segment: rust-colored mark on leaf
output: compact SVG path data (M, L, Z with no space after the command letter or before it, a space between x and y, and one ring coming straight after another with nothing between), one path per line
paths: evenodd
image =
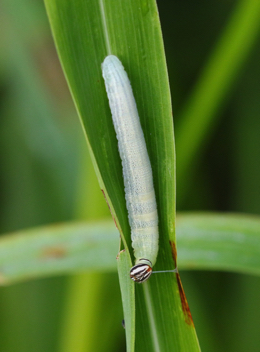
M183 287L181 281L179 273L177 271L176 275L179 292L183 311L185 319L185 322L190 325L194 325L193 322L193 321L189 307ZM169 241L171 246L172 256L176 269L177 267L177 252L176 245L174 241Z
M111 211L111 209L107 200L104 190L101 189L102 192L104 197L109 209L111 215L114 221L116 227L118 230L118 227L115 219Z
M189 325L194 325L191 313L189 307L186 297L185 292L184 292L180 277L179 273L176 273L176 275L178 286L180 296L182 307L183 312L185 317L185 322Z
M44 249L42 253L41 257L45 259L53 259L62 258L66 256L67 250L65 248L59 247L49 247L45 249Z
M176 247L175 242L170 240L169 242L171 246L172 255L174 263L175 263L175 267L177 267L177 251Z

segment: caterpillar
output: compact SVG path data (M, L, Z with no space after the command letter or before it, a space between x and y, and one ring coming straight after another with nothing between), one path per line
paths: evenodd
M131 85L126 72L120 60L114 55L107 56L102 64L102 73L105 83L106 90L112 115L113 124L116 132L120 157L122 162L126 204L129 222L131 229L131 238L135 259L135 264L130 271L130 278L139 283L146 281L152 273L152 269L157 259L159 235L158 228L158 217L151 165L143 132L141 126L137 108Z

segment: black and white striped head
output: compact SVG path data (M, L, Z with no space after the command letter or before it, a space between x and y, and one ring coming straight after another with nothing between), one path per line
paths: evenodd
M130 271L130 278L134 281L139 283L143 283L144 282L151 276L152 272L152 263L149 261L148 261L151 265L147 264L147 260L143 260L146 262L142 263L142 262L132 267Z

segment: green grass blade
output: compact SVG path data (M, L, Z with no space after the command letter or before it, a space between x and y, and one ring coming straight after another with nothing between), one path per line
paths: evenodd
M99 313L100 300L96 298L101 296L100 295L101 290L104 289L104 281L103 276L95 272L91 273L86 273L79 275L73 275L70 279L65 298L66 306L63 323L61 337L59 345L59 351L65 352L76 351L90 351L93 347L91 338L86 340L84 337L90 333L95 336L95 329L100 321L98 321L99 317L98 311ZM76 306L75 302L79 302Z
M114 227L113 223L106 221L98 224L92 223L79 223L63 225L58 225L29 230L7 235L3 235L0 240L0 282L4 285L15 281L62 273L79 273L87 270L94 271L114 271L116 266L115 258L118 250L118 234Z
M101 64L110 51L121 59L129 75L133 87L153 169L155 186L162 215L167 214L168 218L161 223L172 222L174 214L174 156L173 133L170 98L167 74L157 10L154 1L149 3L137 0L120 2L115 1L78 1L45 1L59 55L66 75L75 104L84 127L101 186L105 193L113 214L118 220L118 225L130 246L130 234L125 203L121 161L120 161L114 129L101 74ZM170 231L173 240L173 227ZM120 32L120 41L117 37Z
M0 276L1 284L10 284L16 282L44 276L73 273L88 271L116 271L116 257L118 246L118 233L112 221L104 221L97 223L84 223L64 224L21 231L11 234L3 235L0 239L0 263L1 271ZM260 275L260 217L240 214L194 213L186 214L178 214L177 220L178 258L180 269L224 270L250 274ZM159 277L172 274L155 274Z
M121 290L122 299L124 314L124 322L126 333L127 351L131 352L134 351L135 343L135 311L134 313L135 307L135 286L133 281L129 280L129 276L128 273L131 266L131 259L128 252L122 250L118 255L117 259L119 278Z
M260 275L260 217L238 214L190 213L192 214L179 214L177 223L178 251L180 268L188 269L233 271L241 273Z
M188 177L188 169L208 136L208 132L212 130L216 124L217 112L227 97L228 93L251 50L259 33L260 25L260 2L257 0L239 0L231 17L224 31L203 70L202 74L184 108L180 113L179 119L180 123L176 127L176 145L178 153L178 162L177 169L178 179L182 180L184 177Z
M159 20L155 1L128 0L123 2L113 1L75 1L45 0L46 6L59 55L80 117L86 134L101 187L104 192L122 237L125 248L132 253L129 228L125 203L121 164L107 99L101 74L101 63L108 54L113 53L121 59L129 75L136 99L142 125L153 170L155 188L158 205L160 223L160 250L156 269L173 268L175 264L170 243L175 249L175 183L174 144L169 88ZM198 351L198 346L193 324L187 324L185 314L179 294L178 283L174 275L170 281L155 275L151 280L151 300L165 302L159 312L155 306L154 317L160 348L183 350ZM138 312L136 330L143 335L137 338L136 350L142 349L143 338L146 334L148 324L141 318L146 312L143 303ZM154 349L153 341L147 333L147 343L150 350ZM142 291L138 291L136 296L145 301ZM168 299L166 303L163 291L168 293Z

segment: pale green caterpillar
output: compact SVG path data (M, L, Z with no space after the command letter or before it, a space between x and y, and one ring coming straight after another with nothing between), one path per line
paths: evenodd
M136 104L129 79L120 60L115 55L109 55L105 59L102 65L102 72L104 79L114 126L117 135L119 152L122 161L126 203L131 231L132 246L134 250L134 254L136 259L135 264L130 271L130 276L132 280L141 283L147 280L152 273L152 268L155 264L158 252L158 242L159 238L158 227L158 218L156 201L153 183L152 171L144 137L139 118Z

